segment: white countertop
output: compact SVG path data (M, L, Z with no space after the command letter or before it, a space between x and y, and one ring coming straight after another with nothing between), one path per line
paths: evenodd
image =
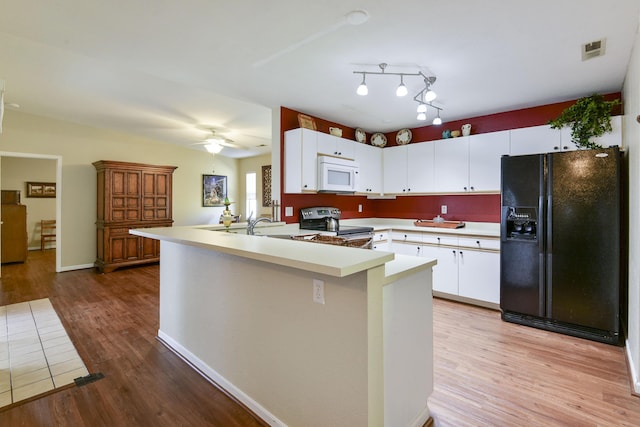
M269 238L259 235L251 236L241 233L229 233L222 231L211 231L220 228L215 226L205 226L199 227L183 226L181 227L161 227L130 230L130 234L171 242L208 249L252 259L329 275L338 277L342 277L382 265L392 261L396 258L393 253L314 243L285 239ZM256 233L271 234L296 234L290 232L298 229L297 223L288 225L273 225L269 227L256 227ZM420 265L426 266L431 260L425 258L420 260ZM396 275L402 270L399 266L389 272Z
M397 230L443 234L452 234L462 236L487 237L494 237L498 238L500 235L500 223L474 222L465 222L464 228L455 229L436 227L420 227L413 225L416 220L412 219L376 218L365 218L363 219L351 219L341 220L340 224L352 226L371 226L377 231L390 229Z
M255 236L246 236L246 223L235 223L231 225L229 233L223 231L225 226L216 224L131 230L131 234L218 251L272 263L339 277L342 277L385 264L385 281L390 282L411 271L435 264L435 260L424 258L398 255L388 252L376 251L284 239L265 238L266 235L286 235L317 234L312 230L300 230L298 223L288 224L283 222L271 223L261 222L255 228ZM481 237L500 237L500 223L490 223L467 222L463 228L453 229L434 227L416 227L413 219L375 218L341 220L339 224L353 226L369 226L377 230L397 230Z

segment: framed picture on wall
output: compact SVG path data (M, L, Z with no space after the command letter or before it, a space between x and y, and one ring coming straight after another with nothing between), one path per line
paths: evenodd
M209 175L203 174L202 189L203 193L202 204L203 207L213 207L224 206L224 201L227 195L227 176L215 175Z
M26 182L27 187L26 192L27 197L42 198L56 198L56 182Z

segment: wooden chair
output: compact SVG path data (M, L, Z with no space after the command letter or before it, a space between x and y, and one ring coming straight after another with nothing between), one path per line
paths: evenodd
M56 220L41 220L41 250L43 251L47 242L56 242Z

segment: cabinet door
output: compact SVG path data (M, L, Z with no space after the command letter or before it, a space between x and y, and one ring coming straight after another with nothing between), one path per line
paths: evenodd
M408 172L407 187L411 192L420 193L424 193L433 192L435 188L435 174L434 170L435 152L435 144L431 142L420 143L407 145L407 168Z
M561 144L561 134L559 130L553 129L547 125L542 125L525 128L513 129L510 132L510 155L521 155L545 153L560 150Z
M140 238L137 236L129 234L128 228L121 228L105 229L107 244L104 263L117 263L138 260L140 257Z
M355 159L359 164L359 175L357 192L371 194L380 194L382 191L382 163L383 149L365 144L358 143L355 147Z
M407 161L408 146L396 146L383 149L383 190L385 194L403 194L410 190L407 185L407 175L408 159Z
M469 143L469 191L500 191L501 177L501 159L502 155L509 154L509 131L495 132L470 136Z
M140 205L141 195L141 172L139 171L112 169L109 173L109 195L106 196L109 207L106 212L111 215L111 218L105 218L110 221L139 221L141 218L141 209Z
M353 159L355 155L355 142L353 141L331 135L326 133L318 132L317 135L317 151L318 155L327 155Z
M437 259L437 265L433 267L433 290L454 295L458 295L458 237L436 235L426 232L423 236L424 244L422 250L422 256L432 259L433 258Z
M469 181L469 137L459 137L439 140L435 142L435 191L448 193L463 192L468 191Z
M142 216L143 220L165 220L171 218L171 207L170 202L171 198L172 178L172 173L166 173L152 172L142 171Z
M461 249L459 259L459 295L462 296L492 303L499 304L500 300L500 258L499 253L470 250Z
M317 132L307 129L300 128L285 132L284 165L284 193L301 193L305 191L317 191Z

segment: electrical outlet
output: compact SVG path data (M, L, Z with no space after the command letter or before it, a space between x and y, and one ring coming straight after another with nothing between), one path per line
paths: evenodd
M313 302L321 304L325 304L324 289L324 281L322 280L317 279L313 279Z
M447 210L447 205L441 205L441 214L447 214L448 208Z
M289 217L292 216L293 216L293 207L285 207L285 216Z
M363 209L362 204L359 204L358 207L358 212L361 212L359 213L363 212Z

